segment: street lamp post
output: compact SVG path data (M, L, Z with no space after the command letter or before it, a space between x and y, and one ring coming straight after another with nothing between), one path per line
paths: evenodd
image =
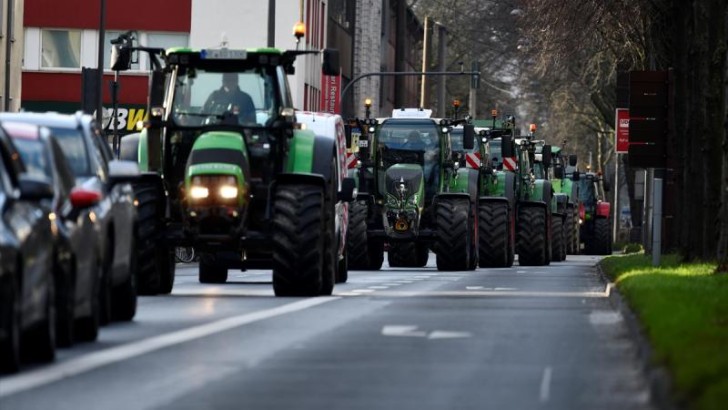
M98 124L103 127L103 77L104 49L105 27L106 0L100 0L99 32L98 44L97 67L97 93L98 91L97 100L96 119ZM117 121L114 117L113 121Z

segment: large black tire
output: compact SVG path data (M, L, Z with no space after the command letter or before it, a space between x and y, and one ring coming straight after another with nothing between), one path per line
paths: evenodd
M174 250L169 246L159 241L159 234L163 227L164 203L165 199L163 194L154 183L142 183L135 184L134 188L137 205L137 222L134 230L137 261L137 278L138 292L145 295L164 294L170 293L173 288L175 267L174 258Z
M564 232L565 232L566 252L568 254L576 254L576 248L574 238L575 233L574 226L575 221L574 216L574 209L567 209L565 221Z
M49 271L48 278L45 312L45 317L22 337L28 341L23 341L21 349L27 348L27 351L20 350L23 357L36 362L47 363L55 360L56 348L56 322L55 279L53 273Z
M199 264L199 274L198 279L201 284L222 284L226 282L228 277L228 268L225 266L216 265L213 261L207 260L209 258L203 257Z
M478 213L478 209L477 205L471 205L471 210L469 214L470 217L469 221L469 225L471 229L470 240L469 261L468 270L476 270L478 266L479 262L479 231L478 233L479 225L478 220L479 218Z
M559 215L554 215L556 216L552 216L552 236L551 259L554 261L563 261L565 258L565 251L564 228L564 221L563 217Z
M594 249L596 254L601 255L611 255L611 232L610 226L609 219L605 218L597 218L594 222Z
M508 261L506 267L512 267L514 263L515 259L516 249L516 222L515 213L512 207L509 206L508 223Z
M273 286L276 296L317 296L321 292L325 248L325 228L324 193L321 187L314 185L297 185L279 184L274 194L273 213Z
M509 238L510 240L508 204L499 202L484 202L479 205L478 219L479 239L479 263L480 267L504 267L508 266L509 258Z
M6 278L7 282L1 290L5 290L2 303L6 306L6 316L3 321L5 325L5 339L0 342L0 373L16 373L20 368L20 361L21 330L20 326L21 314L21 291L18 286L16 280L16 276L21 274L19 269L14 272L8 272L5 274L0 274L0 278Z
M429 246L425 243L418 243L416 246L416 250L417 260L416 267L426 267L429 257Z
M417 245L415 242L402 242L400 243L390 243L388 253L388 262L390 267L406 267L411 268L416 267L420 267L418 263L420 262L421 258L418 258Z
M129 272L128 276L123 282L112 289L112 299L113 303L112 310L112 319L120 321L130 321L135 317L137 306L137 282L136 277L137 267L136 248L133 243L134 240L132 239L131 253L130 257Z
M99 304L100 308L100 322L102 326L111 322L112 316L112 271L114 246L110 237L107 242L107 249L105 253L105 257L102 264L102 271L100 292L99 294L100 300Z
M436 256L436 264L439 271L461 271L468 270L470 261L470 238L472 229L469 225L470 217L470 204L469 199L459 198L441 198L436 203L436 216L435 221L436 237L434 249Z
M548 244L547 220L546 219L548 210L541 207L528 207L522 206L518 209L519 214L517 226L517 252L519 256L519 265L524 266L540 266L547 265L549 261Z
M352 201L349 206L349 220L347 230L347 238L346 243L349 269L354 270L380 270L383 262L383 243L379 241L369 240L367 233L367 222L368 206L366 201Z

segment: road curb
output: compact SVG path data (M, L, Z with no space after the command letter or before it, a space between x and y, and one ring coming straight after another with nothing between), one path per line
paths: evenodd
M679 410L685 407L678 404L672 394L673 381L671 376L666 368L653 362L654 355L652 347L640 321L618 289L615 283L611 281L603 271L601 267L597 262L596 269L599 277L606 285L609 302L614 309L620 312L624 320L630 335L637 348L637 356L649 386L651 403L658 409Z

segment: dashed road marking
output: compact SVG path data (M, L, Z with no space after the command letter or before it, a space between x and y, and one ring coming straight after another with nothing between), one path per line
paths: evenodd
M552 374L552 369L549 365L544 369L541 381L539 393L539 398L541 402L548 402L550 395L550 389Z

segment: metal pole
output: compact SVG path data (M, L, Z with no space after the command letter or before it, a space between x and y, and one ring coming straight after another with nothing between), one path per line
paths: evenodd
M437 71L446 71L445 59L447 58L447 29L443 26L439 26L439 41L437 47ZM437 82L437 114L441 117L445 117L445 97L446 99L445 81L448 77L438 77Z
M663 174L664 170L660 169L656 169L654 172L653 193L653 209L652 213L653 217L652 224L652 229L653 233L652 238L652 262L653 266L659 266L661 259L661 248L662 226L662 211L663 189Z
M621 219L621 211L619 205L619 162L620 154L616 153L615 175L614 190L614 210L613 233L613 240L616 241L617 239L617 234L619 223Z
M268 29L267 46L271 48L275 47L275 18L276 0L268 0Z
M423 44L423 49L422 68L421 70L423 73L427 71L427 62L428 32L428 23L429 17L425 17L424 27ZM421 75L420 100L419 107L424 109L425 103L425 90L426 86L425 75Z
M103 127L103 77L104 49L105 27L106 0L100 0L99 32L98 43L97 68L97 88L98 92L97 101L96 120L99 125Z
M11 101L11 80L12 52L11 54L14 38L14 0L10 0L8 3L7 17L6 36L6 47L5 76L4 81L5 81L3 93L3 111L10 111L11 109L10 105Z
M120 158L120 138L118 132L118 78L119 72L115 71L114 75L114 79L111 90L112 94L112 105L113 137L113 147L116 158Z
M645 169L645 183L644 206L644 213L643 224L644 228L643 232L644 238L644 244L645 248L648 252L652 251L651 247L652 237L652 214L653 178L653 168Z
M469 114L472 119L476 118L476 96L477 90L478 74L471 76L469 95ZM471 72L475 72L479 73L479 66L478 62L471 62Z

